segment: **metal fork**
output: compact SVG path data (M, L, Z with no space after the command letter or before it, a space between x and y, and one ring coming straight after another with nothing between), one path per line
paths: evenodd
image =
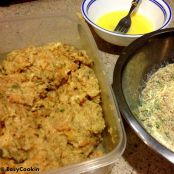
M131 7L127 15L128 16L123 17L119 22L114 30L114 32L125 33L127 33L131 25L131 15L133 11L137 6L140 0L133 0L132 3Z

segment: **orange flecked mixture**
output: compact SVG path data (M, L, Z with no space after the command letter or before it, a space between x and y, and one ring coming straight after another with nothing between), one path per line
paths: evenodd
M0 71L0 160L0 167L37 167L42 171L46 171L53 168L58 168L66 165L83 161L87 159L102 155L104 153L99 151L97 147L102 142L101 134L105 127L102 110L99 84L92 68L93 62L84 51L76 49L72 46L60 43L52 43L47 45L39 47L31 47L10 52L1 64Z

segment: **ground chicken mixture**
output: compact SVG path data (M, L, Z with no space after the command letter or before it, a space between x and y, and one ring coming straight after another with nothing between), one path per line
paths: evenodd
M139 110L138 117L143 124L144 126L151 135L155 137L158 141L171 150L174 151L174 64L170 64L166 66L162 68L161 68L151 76L147 82L146 86L142 92L141 100L140 98L141 103L140 107L137 109Z
M35 167L40 169L40 171L46 171L52 168L58 168L66 165L83 161L90 158L101 156L104 153L97 149L102 140L101 134L105 127L101 105L100 90L98 81L92 69L93 62L88 56L85 51L75 49L74 47L60 43L53 43L40 47L31 47L10 52L2 63L0 69L0 158L0 167Z

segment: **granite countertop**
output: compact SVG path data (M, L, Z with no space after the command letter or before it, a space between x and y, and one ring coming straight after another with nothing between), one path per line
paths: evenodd
M112 170L111 174L174 174L174 166L162 157L154 152L148 147L139 139L128 125L124 123L127 135L127 145L124 153L116 163ZM49 13L55 13L59 12L68 14L80 12L80 7L82 0L38 0L36 1L34 0L30 2L26 2L28 0L24 0L25 3L13 4L7 7L0 7L0 20L5 17L9 17L33 15ZM96 41L100 54L105 66L110 84L112 83L113 72L116 61L117 61L118 55L123 48L107 43L101 39L93 32L94 37ZM174 1L166 0L172 7L174 10ZM173 19L169 27L174 26L174 19ZM19 0L15 2L19 2Z

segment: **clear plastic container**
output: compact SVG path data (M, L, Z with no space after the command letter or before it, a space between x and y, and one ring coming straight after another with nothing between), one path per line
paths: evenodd
M0 21L0 56L14 49L26 47L32 45L41 45L50 42L61 42L65 43L70 44L80 49L85 49L94 61L94 69L100 85L102 93L102 100L104 113L104 117L107 127L107 128L103 134L103 146L106 152L106 155L92 160L85 161L80 163L67 166L62 168L56 169L46 172L48 174L75 174L82 173L105 174L109 172L113 164L120 156L125 148L126 142L126 138L125 133L120 115L118 109L118 107L111 88L106 80L104 68L98 55L97 48L89 29L84 21L76 18L72 16L70 17L57 15L51 16L53 15L48 16L30 17L23 17L12 19L5 19L2 21Z

